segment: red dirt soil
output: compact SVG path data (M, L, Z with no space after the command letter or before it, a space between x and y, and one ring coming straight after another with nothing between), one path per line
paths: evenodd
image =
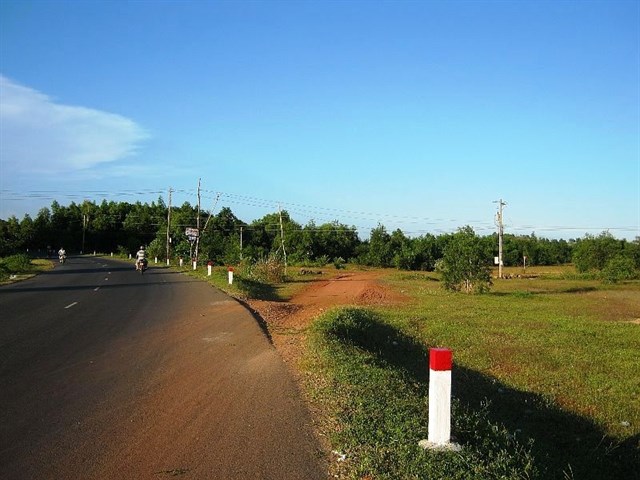
M276 349L297 374L297 365L301 355L306 331L313 320L327 310L338 306L355 305L392 305L406 301L406 297L394 291L380 281L385 271L355 271L337 273L333 278L314 281L297 294L288 302L275 302L251 300L247 303L264 319Z

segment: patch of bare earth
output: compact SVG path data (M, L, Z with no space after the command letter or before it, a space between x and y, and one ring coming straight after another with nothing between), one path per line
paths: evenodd
M264 320L275 347L297 376L307 330L312 321L324 312L335 307L349 305L391 305L403 302L408 299L381 282L384 271L357 271L337 274L333 278L314 281L287 302L276 302L249 300L249 305Z

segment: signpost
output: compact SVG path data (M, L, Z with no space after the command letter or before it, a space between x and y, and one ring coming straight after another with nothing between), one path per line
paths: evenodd
M199 230L196 228L187 227L185 230L185 234L188 238L191 243L193 243L199 236Z
M190 256L193 262L194 270L196 269L196 265L197 259L194 259L193 250L193 246L196 241L199 237L199 229L197 228L188 227L185 229L185 233L190 243Z

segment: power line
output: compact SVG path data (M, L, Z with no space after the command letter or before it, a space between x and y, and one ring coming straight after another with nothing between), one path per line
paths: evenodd
M472 225L476 231L488 231L493 229L491 222L484 220L462 220L453 218L412 216L387 213L359 211L288 202L282 202L245 195L202 189L203 198L219 198L228 204L249 206L268 210L272 213L278 211L278 205L289 212L311 220L323 219L333 221L348 219L355 220L357 230L364 231L374 229L377 225L389 222L410 235L432 233L448 233L454 231L460 226L465 224ZM163 196L167 190L149 189L110 191L96 190L84 190L73 193L57 190L36 190L24 192L18 192L2 189L0 195L1 201L54 200L62 198L73 200L84 200L88 197L103 197L103 202L108 198L136 198L154 195ZM533 232L597 232L607 231L639 234L637 226L597 226L509 224L509 230L516 232L526 231ZM197 189L171 189L175 193L196 197ZM411 226L431 226L431 228L411 228ZM372 222L372 224L364 224L360 222ZM100 202L91 202L99 206ZM450 224L450 228L445 227Z

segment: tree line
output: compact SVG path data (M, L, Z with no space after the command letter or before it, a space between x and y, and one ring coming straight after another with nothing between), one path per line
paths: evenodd
M194 245L185 234L186 228L198 225L203 226L198 243L199 261L222 265L286 254L289 264L355 263L368 266L433 271L444 257L448 246L463 230L467 237L471 234L479 257L489 265L493 264L498 248L497 234L479 236L467 227L462 227L458 233L430 234L410 238L399 229L389 232L383 224L373 228L366 239L360 239L356 228L336 221L320 224L310 221L305 226L297 222L285 211L272 213L248 223L235 216L229 207L224 207L214 216L187 203L171 208L170 224L168 229L168 208L161 197L150 203L132 203L111 201L74 203L64 206L55 201L48 207L42 208L34 218L27 214L20 220L14 216L0 222L0 256L29 252L35 254L64 248L69 252L104 252L133 253L143 244L151 255L164 260L167 254L167 239L169 239L169 256L174 259L180 256L188 260L194 253ZM503 240L503 261L505 266L540 265L559 265L573 262L580 272L603 270L614 260L636 270L640 268L640 237L632 241L617 239L606 231L598 236L587 235L583 238L566 240L540 238L534 234L528 235L505 234Z

